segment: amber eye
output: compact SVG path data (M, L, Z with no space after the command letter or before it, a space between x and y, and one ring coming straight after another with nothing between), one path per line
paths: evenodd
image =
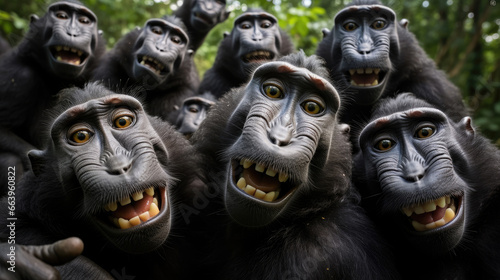
M267 96L271 98L280 98L283 96L283 92L282 92L281 88L278 87L274 85L264 85L264 90Z
M386 26L386 22L382 20L378 20L374 22L373 22L371 26L374 29L381 29L385 27Z
M91 23L90 19L86 17L82 17L84 16L81 17L78 19L80 23L87 25Z
M81 130L77 131L72 134L71 133L70 140L73 142L79 144L83 144L88 142L93 135L93 133L87 130Z
M383 152L390 150L394 145L396 143L389 139L382 139L376 143L375 148L376 149Z
M265 22L262 22L260 26L265 29L270 28L272 25L272 23L268 21L263 21Z
M322 113L324 110L323 106L318 103L315 101L304 101L306 102L302 103L302 108L305 109L303 110L309 114L314 115L316 115Z
M240 28L245 29L250 29L251 27L252 26L248 23L242 23L240 26Z
M160 27L154 26L152 28L151 26L151 31L156 34L158 35L162 35L163 34L163 30Z
M351 32L349 31L353 31L358 28L358 25L356 23L352 22L349 22L343 25L343 26L345 30Z
M64 12L60 11L58 12L56 12L56 17L60 19L68 19L68 15Z
M430 126L427 126L419 128L415 134L415 137L418 138L424 139L429 137L433 135L435 132L435 128Z
M114 121L114 126L119 129L123 129L129 127L133 122L133 117L131 116L125 115L117 117Z
M192 113L198 113L199 111L198 106L194 105L192 105L188 107L188 111Z
M172 42L176 44L179 44L183 41L177 36L172 36L171 39Z

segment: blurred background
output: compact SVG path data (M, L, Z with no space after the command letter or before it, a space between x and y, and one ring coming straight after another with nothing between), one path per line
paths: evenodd
M475 125L488 137L500 147L500 1L490 0L441 0L437 1L417 0L382 0L381 2L395 10L399 19L405 18L409 20L409 30L415 34L421 45L436 63L461 90L464 99L471 109ZM195 58L201 77L206 70L211 67L224 32L232 29L234 19L249 7L260 7L275 15L279 20L280 26L289 33L298 49L303 49L307 55L314 54L317 44L322 38L322 28L332 29L333 23L333 16L351 0L255 0L237 1L227 0L227 9L232 11L230 18L212 30L202 46L196 53ZM182 0L81 0L98 16L99 27L103 32L109 49L123 35L137 26L142 26L147 19L170 14L182 4ZM0 35L8 40L11 45L16 45L27 30L31 14L43 15L50 1L38 0L26 0L20 1L0 0Z

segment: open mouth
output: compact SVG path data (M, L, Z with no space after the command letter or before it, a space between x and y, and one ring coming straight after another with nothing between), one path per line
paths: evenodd
M78 66L82 64L87 60L88 54L85 52L81 50L74 48L66 46L62 46L58 45L58 46L49 47L52 55L57 61Z
M359 87L370 87L379 85L385 76L385 73L378 68L360 68L356 69L350 69L348 75L351 85Z
M164 75L168 73L166 65L158 61L157 59L145 55L143 56L138 56L138 62L142 65L147 67L148 68L157 75Z
M420 232L439 228L451 222L456 216L460 209L462 197L443 196L437 199L420 204L415 204L408 207L404 207L401 209L411 222L412 225L415 230Z
M275 56L273 52L268 51L260 50L258 51L254 51L246 54L241 57L242 60L246 63L259 63L267 61L273 60Z
M150 187L148 189L134 193L117 201L109 203L103 206L105 213L104 213L106 220L110 222L114 227L122 229L127 229L144 223L151 219L159 213L163 203L162 199L165 193L165 188L156 188Z
M292 183L289 179L287 173L279 172L273 168L260 163L255 163L247 159L243 159L239 160L233 160L232 164L233 168L233 183L243 192L248 195L263 201L270 202L278 201L292 193L295 189Z

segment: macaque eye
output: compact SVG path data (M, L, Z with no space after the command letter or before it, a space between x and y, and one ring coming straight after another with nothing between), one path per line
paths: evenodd
M349 22L345 24L344 23L343 27L345 30L350 32L353 31L358 28L358 25L356 23L352 22Z
M308 100L303 103L302 102L302 107L306 113L313 115L316 115L321 113L324 111L324 107L316 101Z
M115 128L122 129L129 127L133 122L133 116L125 115L121 116L119 116L113 121Z
M177 36L172 36L171 39L172 42L176 44L179 44L183 41Z
M377 149L379 151L384 152L390 150L395 144L395 142L389 139L383 139L379 141L375 144L375 149Z
M57 11L59 12L56 12L55 16L59 19L63 19L65 20L69 18L67 14L68 13L66 13L62 11Z
M92 132L88 130L83 129L73 132L70 136L70 141L76 144L84 144L88 142L91 138L93 135L93 133Z
M435 128L431 126L425 126L420 128L419 128L415 134L415 137L418 138L423 139L427 138L431 136L435 133Z
M281 98L282 98L283 94L282 89L279 87L274 85L268 84L266 85L264 85L264 91L267 96L274 99Z
M197 113L199 112L198 107L199 106L193 105L188 107L188 111L192 113Z
M245 29L250 29L252 27L251 24L245 22L240 24L240 28Z
M270 28L272 25L273 24L269 21L266 21L262 22L260 26L265 29Z
M386 26L386 22L382 20L377 20L371 24L371 27L374 29L382 29Z
M160 27L154 26L149 29L154 33L158 35L162 35L163 34L163 30Z
M78 18L78 21L83 24L87 25L91 23L90 19L86 17L82 16Z

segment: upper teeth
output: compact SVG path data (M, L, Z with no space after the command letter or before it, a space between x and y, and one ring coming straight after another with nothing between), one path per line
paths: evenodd
M443 208L447 207L444 215L440 220L434 221L425 225L418 222L419 221L412 220L412 226L418 231L423 231L432 229L443 226L451 221L455 217L456 207L452 200L449 196L444 196L435 200L426 202L421 204L415 204L408 207L403 207L402 210L405 214L405 215L409 217L413 215L413 213L418 214L416 215L435 211L437 207Z
M379 68L359 68L357 69L350 69L349 72L352 75L356 74L354 73L361 74L371 74L373 73L377 75L379 74L380 70ZM358 84L353 80L355 79L351 79L351 84L357 86L363 86L365 87L378 85L378 79L375 79L371 84L365 83L367 84Z
M274 191L266 192L256 188L256 187L249 185L243 177L240 177L236 184L238 188L242 190L246 193L259 199L270 202L276 200L280 192L280 188ZM271 167L267 167L261 163L255 163L255 165L255 170L261 173L265 173L267 175L271 177L275 177L275 175L279 172ZM250 168L254 163L247 159L241 159L240 163L245 169ZM280 171L278 180L282 183L288 181L288 175Z
M155 216L160 212L158 206L158 200L153 197L153 201L150 205L149 210L128 220L123 218L111 218L113 223L119 228L124 229L141 224L141 221L144 222ZM131 195L123 198L118 201L111 202L103 206L106 212L112 211L111 212L118 210L118 202L123 206L130 204L131 200L136 201L143 199L144 193L150 196L154 196L154 187L147 188L148 189L134 193Z
M161 63L157 60L151 57L145 56L143 56L141 61L140 64L142 65L146 65L146 62L149 61L154 63L155 65L155 69L151 69L158 75L160 75L161 71L165 68L165 65Z
M265 59L266 59L271 57L271 53L267 51L254 51L256 52L252 52L245 55L245 59L248 60L250 60L255 57L259 57L259 56Z
M69 51L76 54L80 57L83 55L83 51L79 50L75 48L71 48L67 46L55 46L56 51L59 52L63 50L65 51ZM68 62L75 65L80 65L81 61L82 60L69 60L71 61L66 61ZM56 55L56 60L61 61L63 61L63 59L60 55Z

